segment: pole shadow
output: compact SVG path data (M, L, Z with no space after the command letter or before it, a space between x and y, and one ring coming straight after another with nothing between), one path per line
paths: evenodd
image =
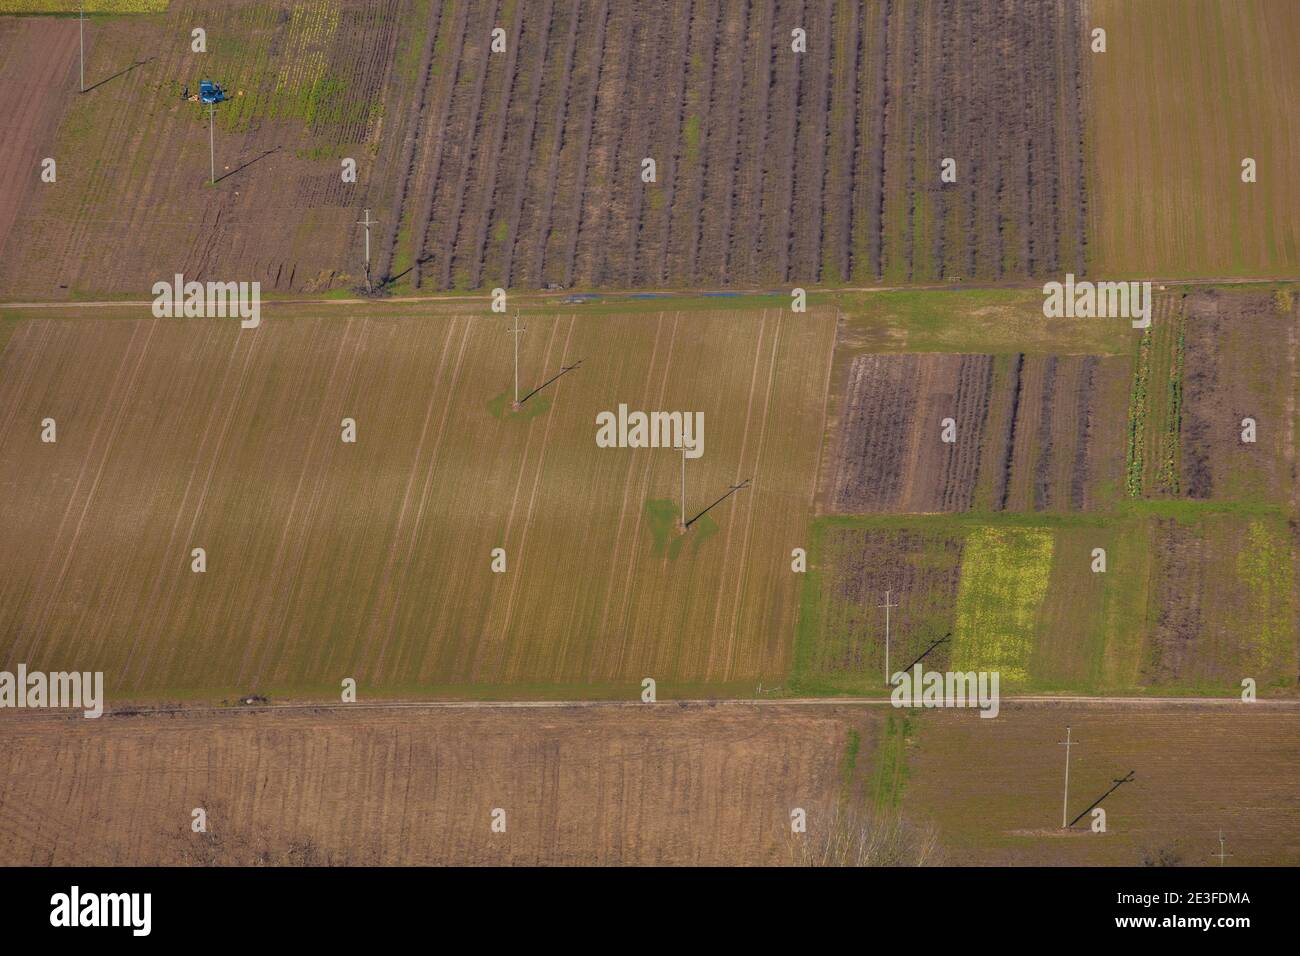
M213 183L220 183L225 179L231 177L279 150L281 146L276 146L245 162L233 169L216 178Z
M139 67L153 61L157 57L151 56L144 60L138 60L131 65L108 77L88 87L81 91L82 94L88 93L116 79L125 75Z

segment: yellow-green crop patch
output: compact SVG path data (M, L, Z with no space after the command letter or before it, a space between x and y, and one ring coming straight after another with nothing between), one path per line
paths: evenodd
M1053 553L1053 536L1047 531L1013 528L980 528L969 535L963 556L954 635L953 665L957 670L998 671L1005 684L1023 684L1029 679L1028 660L1035 642L1038 610L1046 594Z

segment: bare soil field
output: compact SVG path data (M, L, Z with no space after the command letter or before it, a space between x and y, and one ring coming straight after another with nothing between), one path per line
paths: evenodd
M868 354L851 360L824 481L825 510L836 513L900 512L905 513L976 510L1055 511L1086 510L1113 490L1121 450L1108 416L1120 406L1123 378L1114 371L1124 360L1095 356L958 355L954 354ZM955 422L955 442L943 442L944 420Z
M365 693L634 697L644 676L658 679L661 696L682 696L691 685L751 693L757 681L778 679L789 667L798 586L790 551L806 544L834 328L834 316L764 311L525 316L520 348L522 411L511 413L512 349L507 320L452 313L408 319L371 312L317 318L265 318L256 330L227 320L39 319L17 322L0 361L0 661L105 671L109 699L295 692L337 699L341 679L354 676ZM744 479L753 480L678 535L681 455L672 448L598 448L596 415L625 403L631 410L698 410L705 418L704 456L687 462L687 504L694 517ZM41 442L41 421L56 420L58 442ZM343 418L356 421L357 442L341 442ZM206 571L192 571L194 548L205 548ZM505 571L492 572L493 548L505 550Z
M1191 294L1183 301L1187 314L1185 417L1182 447L1182 485L1189 497L1287 502L1296 481L1294 435L1297 376L1298 314L1287 297L1209 292ZM1254 443L1243 441L1243 420L1249 417L1256 422Z
M845 811L863 803L934 831L940 851L930 861L960 864L1139 864L1156 857L1190 866L1207 861L1222 828L1235 865L1294 865L1298 857L1297 714L1188 706L1004 705L999 718L985 721L971 711L896 711L888 707L724 704L526 709L443 709L185 712L174 716L108 716L96 722L50 715L5 715L0 727L0 865L187 865L780 864L801 860L799 840L815 844ZM1060 831L1065 726L1072 727L1071 817L1132 768L1136 778L1106 799L1108 832ZM798 839L790 834L790 810L805 808L809 831ZM206 810L206 833L192 831L194 809ZM492 832L492 812L505 810L506 832Z
M914 819L937 824L948 860L955 864L1002 865L1143 865L1164 857L1167 865L1208 866L1222 829L1233 866L1296 866L1300 856L1300 714L1256 711L1244 704L1229 711L1181 707L1144 709L1069 706L1041 707L1005 705L996 720L980 719L974 711L928 711L917 719L904 806ZM1088 816L1066 833L1061 828L1066 726L1077 745L1071 748L1069 818L1073 818L1131 769L1136 777L1105 799L1107 832L1090 833Z
M58 20L42 18L20 19L0 18L0 225L0 262L17 257L25 239L10 232L24 199L39 180L42 159L52 156L57 121L76 89L69 81L76 71L77 35Z
M618 708L408 710L305 713L237 713L80 719L4 716L0 721L0 865L213 865L298 864L473 865L502 864L747 865L788 863L793 851L789 813L797 806L808 810L808 837L817 837L845 782L848 734L853 729L865 766L875 748L880 714L818 707L684 707L667 704ZM207 811L207 833L191 832L192 810ZM505 810L506 833L492 832L492 812Z

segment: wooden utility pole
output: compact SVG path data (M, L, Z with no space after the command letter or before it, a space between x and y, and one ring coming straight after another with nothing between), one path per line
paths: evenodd
M892 589L886 591L886 599L884 603L877 606L885 608L886 612L885 645L885 683L888 687L890 683L890 669L889 665L890 659L890 611L892 607L896 607L899 605L890 603L890 597Z
M519 396L519 336L522 332L526 331L526 327L522 328L518 326L518 314L516 311L515 316L514 327L510 330L514 335L514 401L512 407L516 410L520 407Z
M1225 843L1222 830L1218 830L1218 835L1220 850L1218 854L1211 854L1212 858L1218 858L1220 867L1224 865L1226 857L1234 856L1233 854L1225 852Z
M79 22L80 44L80 92L85 92L84 79L84 0L80 3Z
M685 529L687 524L686 511L686 450L683 443L681 450L681 520L682 528Z
M1067 828L1068 812L1068 790L1070 755L1070 749L1073 744L1079 742L1073 742L1071 738L1071 730L1067 726L1067 741L1057 743L1066 747L1066 756L1064 789L1062 823L1062 828Z
M369 217L369 209L365 208L365 219L356 221L365 227L365 272L367 292L368 294L372 292L370 252L370 226L378 223Z

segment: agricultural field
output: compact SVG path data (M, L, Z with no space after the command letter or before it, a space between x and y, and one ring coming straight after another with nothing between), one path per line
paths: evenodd
M1091 356L976 355L947 353L858 355L849 367L823 508L838 513L896 512L1085 510L1114 497L1118 487L1119 435L1113 425L1121 414L1127 365L1123 358Z
M400 81L413 39L399 28L409 5L402 0L298 2L279 0L213 5L177 0L164 13L89 18L86 28L86 91L78 95L78 22L67 17L0 21L0 61L20 68L23 56L44 60L31 81L59 92L25 105L35 110L6 149L21 152L25 162L12 175L31 174L0 200L19 206L0 238L0 287L9 298L141 297L157 282L180 272L189 278L260 281L265 292L317 292L360 285L364 270L358 247L362 206L382 208L391 197L410 85ZM203 105L181 100L183 90L197 91L199 79L217 79L231 97L215 109L213 141L216 181L210 184L208 120ZM36 156L57 159L57 182L40 182ZM207 52L191 51L190 30L200 25L207 33ZM342 158L356 159L356 183L342 182Z
M0 262L17 256L22 239L18 234L11 235L11 229L29 189L30 175L45 155L39 148L54 136L58 118L73 94L67 83L68 71L75 68L77 37L56 20L33 18L0 19L0 83L0 110L5 135L0 138Z
M205 713L79 721L19 718L0 721L0 865L746 865L791 863L798 848L791 839L788 814L796 806L808 810L810 839L824 831L845 787L862 788L879 739L883 714L821 707L651 707L637 704L616 708L345 710ZM208 833L190 832L192 808L207 810ZM507 833L491 833L491 812L505 809Z
M1300 865L1300 311L1298 5L1288 0L244 0L92 0L80 25L77 0L0 1L0 865L1152 865L1208 863L1222 828L1238 864ZM912 669L997 676L998 710L892 706L890 677ZM1148 281L1152 317L1051 318L1047 291L1067 279ZM103 672L105 714L87 721L53 701L16 701L14 673ZM1076 746L1067 811L1134 770L1107 802L1107 833L1059 824L1065 728ZM208 298L162 317L156 284L207 283ZM251 291L259 319L246 325L213 300L221 286ZM228 96L208 109L199 82L218 81Z
M1083 162L1066 160L1083 135L1078 95L1077 15L1017 1L985 21L957 3L929 7L822 0L806 5L772 1L738 10L716 0L645 6L621 2L546 2L491 10L493 3L451 6L427 35L432 48L401 206L393 224L385 273L433 289L503 286L616 287L775 281L836 282L1033 274L1082 260ZM1042 75L1028 78L1003 58L997 36L1020 26ZM962 185L939 183L943 147L963 156ZM488 20L505 25L507 53L484 57ZM791 23L807 31L808 53L792 52ZM999 116L997 139L977 139L990 114ZM964 68L978 68L979 83L961 82ZM646 158L656 162L653 182L642 175Z
M1152 326L1136 343L1129 416L1130 428L1126 462L1126 488L1129 496L1288 504L1298 487L1295 466L1296 378L1298 346L1293 284L1271 291L1206 290L1158 298ZM1243 420L1255 420L1254 442L1243 440Z
M56 669L75 656L79 667L104 671L111 698L219 697L250 692L334 697L349 675L369 694L632 696L644 677L655 677L663 696L769 685L787 671L798 592L790 551L806 542L834 329L833 315L768 312L664 312L626 316L526 315L520 345L521 411L511 411L512 347L505 320L455 313L426 317L266 318L252 331L230 320L32 319L16 322L0 360L0 523L11 546L0 551L0 658ZM670 448L597 448L596 415L623 403L632 409L700 410L706 422L703 457L686 462L689 532L679 533L681 455ZM57 423L57 442L44 443L38 424L48 417ZM344 418L355 420L356 443L340 441ZM205 549L206 571L192 572L192 549ZM505 549L505 571L492 572L492 549ZM708 507L746 478L753 484Z
M772 0L739 10L717 0L680 0L653 7L622 0L302 1L244 0L215 8L177 0L163 13L94 18L89 29L86 93L47 104L20 148L59 159L59 181L19 190L14 231L30 235L0 265L0 288L30 298L130 295L175 272L204 280L218 273L261 282L267 291L309 293L361 286L359 218L365 206L376 216L374 271L388 291L515 287L614 287L994 279L1083 270L1085 202L1080 8L1019 0L985 11L954 1L931 5ZM202 77L217 78L232 94L216 111L217 182L209 185L203 109L179 98ZM64 90L77 79L66 54L77 24L60 18L42 30ZM192 53L187 37L196 24L207 30L208 52ZM999 38L1023 36L1023 70ZM957 161L957 182L940 181L940 163L949 156ZM19 37L0 33L0 59L13 57ZM791 50L795 23L807 33L807 53ZM339 177L345 156L358 162L355 184ZM504 30L504 51L491 50L493 28ZM642 176L645 159L656 161L652 182ZM125 249L107 268L104 248Z
M795 694L886 694L884 659L886 591L891 604L891 672L924 655L926 670L998 670L1003 693L1068 691L1097 694L1239 694L1243 677L1254 678L1262 696L1295 696L1295 662L1300 653L1295 557L1298 545L1292 524L1276 513L1134 512L1111 516L1003 514L819 518L813 524L810 571L805 582L790 687ZM1096 547L1105 550L1106 571L1093 571Z
M1300 21L1290 0L1243 0L1226 4L1212 0L1089 0L1088 22L1107 29L1107 53L1087 55L1088 203L1088 272L1103 277L1166 278L1246 276L1292 278L1300 274L1300 161L1295 148L1300 84L1294 53L1300 43ZM1256 161L1256 182L1242 182L1242 163L1247 157Z
M1294 866L1300 863L1300 789L1297 778L1300 717L1293 710L1262 712L1248 708L1163 705L1140 709L1087 705L1021 706L1007 705L997 720L981 720L973 711L927 711L914 722L903 807L915 822L936 826L949 864L994 866L1025 865L1215 866L1219 831L1225 835L1230 866ZM1080 744L1071 749L1069 817L1073 818L1131 769L1135 777L1106 798L1107 832L1090 833L1088 817L1069 830L1061 830L1065 727Z
M873 864L1195 864L1215 850L1221 828L1237 865L1295 865L1297 859L1296 714L1161 704L1135 711L1110 705L1007 705L997 721L962 712L895 711L888 707L730 704L653 707L596 707L208 712L110 717L92 729L85 721L29 716L0 723L0 862L47 865L832 864L846 827L868 824ZM1120 775L1135 769L1135 779L1106 799L1108 833L1059 829L1065 726L1082 742L1072 752L1070 811L1081 812ZM807 811L807 833L793 837L787 821L795 806ZM506 810L507 833L493 835L489 826L493 808ZM190 832L191 810L206 809L208 833Z

